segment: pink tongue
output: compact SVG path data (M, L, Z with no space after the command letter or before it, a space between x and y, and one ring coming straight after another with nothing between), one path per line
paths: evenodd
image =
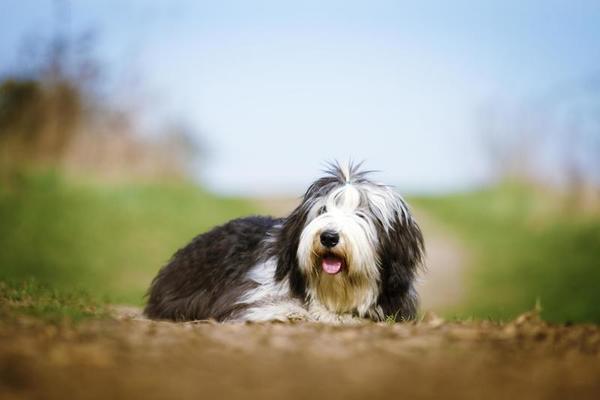
M339 272L341 270L342 266L342 261L340 258L334 257L326 257L322 259L322 267L325 272L329 274L335 274Z

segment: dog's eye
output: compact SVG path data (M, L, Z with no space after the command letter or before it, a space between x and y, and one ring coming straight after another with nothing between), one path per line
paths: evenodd
M357 216L362 219L366 221L367 219L367 218L366 214L365 214L361 212L357 213Z
M323 207L320 207L317 214L320 215L324 214L327 211L326 206L321 206Z

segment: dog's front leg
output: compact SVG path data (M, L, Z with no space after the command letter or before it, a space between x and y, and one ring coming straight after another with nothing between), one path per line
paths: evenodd
M308 309L308 313L311 320L327 323L338 324L354 324L364 322L365 320L361 318L355 316L350 313L345 313L339 314L331 311L318 302L310 302Z

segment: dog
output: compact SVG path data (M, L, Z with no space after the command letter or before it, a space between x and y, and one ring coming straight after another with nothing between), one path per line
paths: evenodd
M197 236L186 246L176 252L168 264L162 268L152 282L144 312L148 318L181 321L213 319L217 321L274 321L302 320L335 323L355 322L361 320L386 321L401 321L414 319L417 313L418 295L415 289L415 281L424 258L424 238L404 199L389 186L369 180L371 171L361 171L361 165L330 163L325 171L325 175L310 185L301 202L286 218L255 216L236 219Z

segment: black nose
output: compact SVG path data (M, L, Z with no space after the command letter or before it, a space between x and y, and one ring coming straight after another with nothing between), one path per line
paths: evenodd
M339 235L337 232L330 230L325 230L327 231L322 232L320 236L320 240L323 246L330 248L335 246L338 244L339 240Z

